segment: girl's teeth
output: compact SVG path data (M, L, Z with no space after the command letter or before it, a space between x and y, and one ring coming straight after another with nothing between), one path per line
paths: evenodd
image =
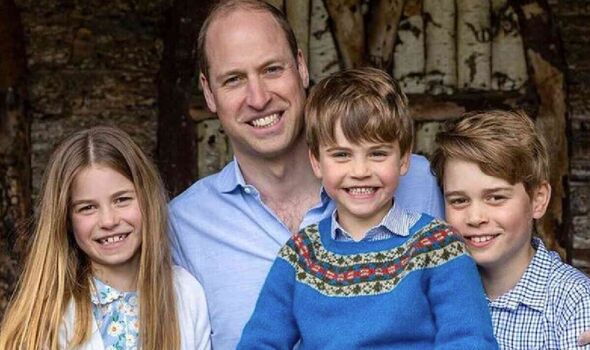
M271 126L275 124L279 121L279 117L278 113L275 113L268 116L261 118L253 120L251 123L253 126L258 128L267 127Z
M374 188L370 187L354 187L356 188L350 188L349 191L352 195L371 194L376 190Z
M117 236L113 236L100 240L100 243L103 244L109 244L113 243L118 242L124 239L127 235L121 235Z

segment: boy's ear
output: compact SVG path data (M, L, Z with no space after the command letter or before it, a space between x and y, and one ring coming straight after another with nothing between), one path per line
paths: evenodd
M308 153L312 169L315 175L318 179L322 179L321 172L319 161L312 152L311 150L308 150Z
M545 213L549 203L551 196L551 186L547 181L543 181L532 193L532 199L533 219L540 219Z
M408 172L410 165L411 152L409 151L408 151L401 157L400 162L400 175L402 176L406 174Z

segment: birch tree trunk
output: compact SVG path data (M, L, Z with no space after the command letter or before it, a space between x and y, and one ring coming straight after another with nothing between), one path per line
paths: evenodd
M310 25L310 10L311 0L285 0L286 16L294 32L299 47L302 51L306 60L309 60L309 47Z
M398 30L398 40L395 46L394 55L394 66L392 74L399 82L401 86L406 93L425 93L425 87L424 80L425 61L424 24L422 14L422 0L406 0L403 13Z
M547 142L550 160L552 195L547 212L543 218L536 223L537 230L541 233L550 249L564 251L563 247L569 242L566 227L563 223L563 210L562 203L567 193L564 187L564 179L567 175L569 165L568 158L566 132L566 96L564 71L566 66L556 28L553 23L549 3L545 0L509 0L509 3L517 13L526 54L528 70L532 85L536 91L540 99L539 111L535 122L538 132L544 136Z
M525 54L517 16L512 7L508 5L508 0L492 0L492 25L493 29L492 54L492 90L511 91L520 89L524 84L528 78L527 74Z
M398 30L399 23L404 7L404 0L375 0L371 2L370 15L370 21L368 24L368 60L374 67L381 68L387 71L391 71L393 63L393 52Z
M26 68L25 39L20 14L13 0L0 0L0 320L16 284L19 272L18 263L19 254L24 252L25 233L26 223L32 214L31 195L31 174L30 155L31 151L30 136L30 119L27 115L25 106L27 97L26 86Z
M457 0L457 55L458 87L461 89L466 89L489 90L491 86L491 31L490 4L489 0Z
M329 24L329 16L323 0L311 0L310 32L309 43L309 69L311 85L313 85L326 76L340 70L340 64L335 42Z
M455 25L455 17L456 11L455 4L455 0L423 0L423 7L425 31L426 61L426 75L427 91L432 94L439 94L444 93L449 94L453 92L457 85Z
M332 27L337 48L345 68L358 67L364 65L365 43L364 20L361 8L361 0L325 0L325 5L333 25Z

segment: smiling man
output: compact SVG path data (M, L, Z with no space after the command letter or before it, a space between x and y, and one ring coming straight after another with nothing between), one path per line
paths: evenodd
M203 285L207 295L212 326L212 342L215 349L234 349L246 322L250 316L267 273L278 251L294 232L331 215L334 205L315 177L308 159L308 151L303 132L303 112L309 80L305 60L296 43L294 35L282 13L264 2L249 0L223 1L214 7L200 31L198 45L202 72L200 79L209 109L217 114L233 148L235 159L218 173L198 181L170 203L172 230L173 252L176 263L188 269ZM410 210L442 216L442 198L425 158L413 155L407 175L400 178L400 185L395 195L396 203Z

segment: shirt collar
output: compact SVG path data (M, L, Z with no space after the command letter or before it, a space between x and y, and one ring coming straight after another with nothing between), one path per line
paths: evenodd
M410 234L410 229L416 221L415 217L394 202L392 207L384 217L380 223L369 230L368 233L370 233L375 230L381 228L385 229L394 235L405 237ZM339 235L351 236L340 226L337 220L337 211L335 210L332 214L331 237L336 240ZM365 238L370 238L368 234Z
M228 193L234 191L238 187L242 187L246 186L245 180L237 162L235 156L234 159L225 166L218 175L216 181L217 189L222 193Z
M93 278L93 289L91 286L91 302L95 305L99 306L109 304L118 299L124 297L125 293L117 290L109 286L103 282L96 278Z
M545 288L551 269L551 258L549 253L540 239L533 236L531 243L536 250L532 260L521 278L515 287L495 300L489 302L492 307L506 308L516 310L520 303L540 312L544 311L544 298Z

